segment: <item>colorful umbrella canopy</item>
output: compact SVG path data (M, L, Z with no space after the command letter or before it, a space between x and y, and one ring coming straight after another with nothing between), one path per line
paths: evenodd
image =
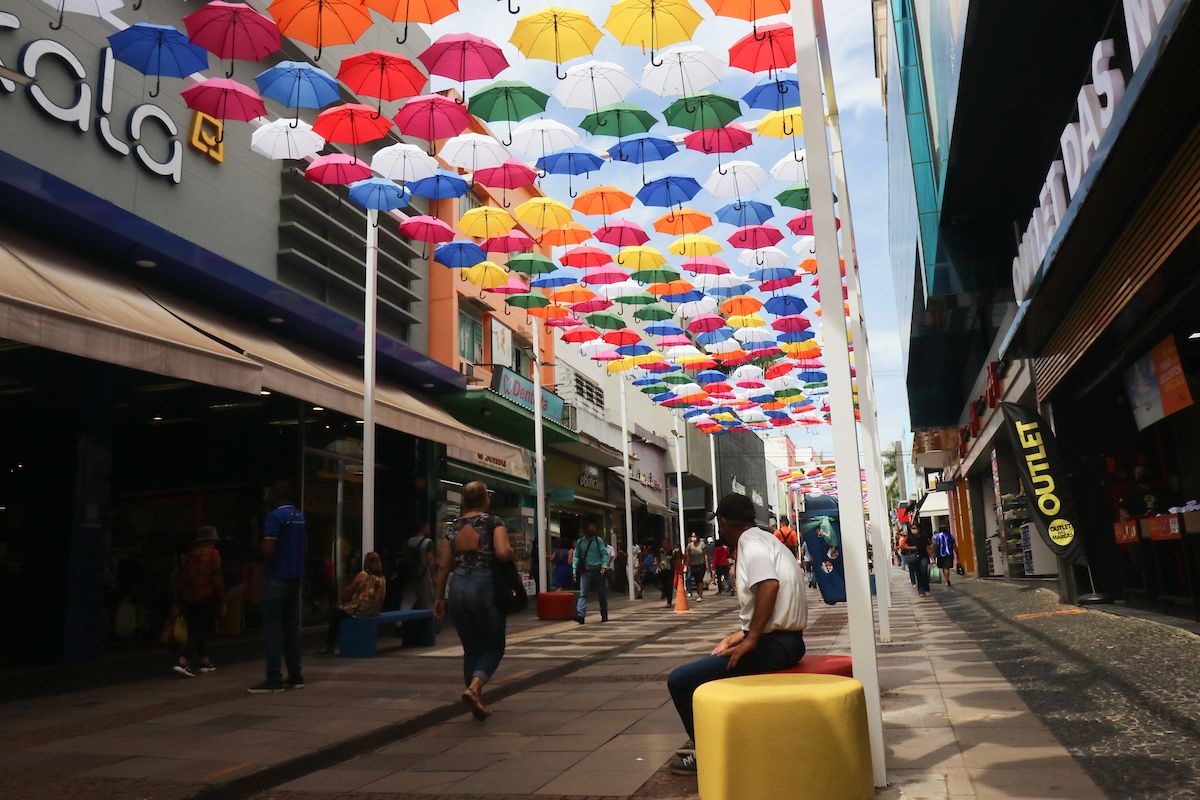
M513 253L532 249L535 243L531 237L519 230L512 230L502 235L489 237L482 243L486 252L494 252Z
M642 180L645 185L645 164L649 162L660 161L678 153L678 146L673 140L650 135L622 140L608 149L611 158L616 161L637 163L642 165Z
M643 108L629 103L619 103L605 106L585 116L579 127L597 136L614 136L619 138L648 132L657 121L655 117Z
M616 263L627 268L635 270L654 269L666 265L666 259L655 247L638 245L627 247L618 252L616 259ZM672 277L678 277L678 273L672 272ZM658 279L650 278L650 282Z
M463 106L442 95L423 95L406 101L393 119L401 133L428 141L431 145L430 155L433 155L432 144L435 140L452 137L465 130L470 125L470 116Z
M636 84L623 67L615 63L591 60L566 70L566 76L553 91L554 96L564 107L597 110L602 106L620 102L635 88Z
M711 256L723 249L715 239L702 234L685 234L672 242L669 246L668 251L674 254L691 258L703 256Z
M382 111L382 101L392 101L417 95L424 89L427 77L408 59L399 55L374 50L343 59L337 76L352 92L380 99L379 110Z
M294 39L317 47L315 59L319 61L325 45L350 44L358 40L373 23L368 8L362 0L274 0L267 10L277 23L280 32Z
M286 119L277 119L254 130L251 136L251 150L273 160L298 159L314 155L324 148L326 141L313 132L311 126L302 121L293 122Z
M489 39L471 34L445 34L436 40L418 56L430 74L450 78L460 82L464 99L466 94L466 81L492 79L509 66L508 62L500 47Z
M570 304L582 303L596 297L596 293L586 287L576 284L572 284L553 291L549 296L554 303L572 305Z
M326 72L306 62L282 61L255 76L255 81L262 95L295 110L295 119L299 121L299 108L319 109L340 100L340 88L336 80Z
M367 5L393 21L404 23L402 35L396 39L397 44L403 44L407 41L410 23L418 23L431 24L444 18L450 14L458 11L458 0L367 0Z
M537 309L544 308L550 305L550 301L545 297L541 295L532 293L526 293L513 295L507 299L508 304L517 307L528 309Z
M371 159L371 168L383 177L403 182L409 182L431 177L437 173L437 162L430 156L414 145L403 143L399 143L379 149Z
M305 170L305 178L314 182L326 185L346 185L371 177L371 171L367 164L341 152L318 157L309 163Z
M513 122L518 122L545 110L550 96L521 81L496 81L471 97L467 105L472 115L489 122L507 121L509 134L507 140L502 143L507 146L513 144Z
M787 226L793 233L799 236L814 236L813 217L813 212L809 210L804 210L788 221ZM836 229L840 229L840 218L835 217L835 225Z
M756 249L773 246L783 240L783 234L778 229L768 225L751 225L738 228L727 240L734 247L740 249Z
M414 195L420 196L429 199L445 199L461 197L470 191L469 184L456 174L438 170L435 174L412 182L409 186Z
M668 176L651 181L644 185L637 194L637 198L643 205L665 207L678 206L691 200L700 190L700 185L695 179L689 176Z
M543 197L536 197L519 204L514 210L514 217L523 223L541 229L560 228L572 220L572 211L564 204L551 198Z
M366 209L381 211L389 211L407 206L412 193L404 187L385 179L376 177L354 182L350 185L349 192L350 199L358 205Z
M739 227L764 223L773 219L775 211L769 204L757 201L739 201L725 205L717 210L716 214L719 221Z
M641 226L636 223L625 220L614 220L596 230L596 238L601 242L619 247L625 247L639 245L646 243L650 237Z
M360 104L348 103L326 109L319 114L313 126L314 131L328 141L355 145L385 137L391 128L391 120L380 114L372 107Z
M583 243L594 236L579 222L570 222L564 225L544 230L539 243L546 246L566 246Z
M57 20L48 26L53 30L61 30L65 13L76 13L97 18L125 9L124 0L45 0L51 7L57 10L58 14ZM139 6L135 4L133 10L138 10Z
M719 16L755 22L760 19L767 17L790 13L790 3L786 0L705 0L715 14Z
M509 279L509 274L504 268L492 262L485 260L464 270L462 274L467 281L484 289L492 289L505 286Z
M208 78L182 91L181 95L189 108L222 120L233 120L246 121L266 116L266 109L261 99L253 90L241 83L225 78Z
M693 131L722 127L736 120L741 114L741 109L737 100L721 95L705 91L694 95L680 98L669 105L664 112L664 118L668 124Z
M529 289L522 280L515 275L509 275L507 282L504 285L485 290L495 294L508 295L517 295L526 293Z
M602 37L602 33L587 15L577 10L553 7L523 16L516 24L510 41L527 58L554 62L556 69L556 77L563 79L567 77L565 73L559 73L564 62L592 53Z
M572 198L578 195L573 189L572 176L589 173L600 168L604 163L602 159L594 153L588 150L576 147L554 152L539 158L536 163L537 168L545 173L560 174L568 175L568 193Z
M428 243L442 243L452 241L454 236L452 227L447 223L435 217L427 215L412 216L399 224L399 232L407 238Z
M615 186L609 185L602 185L587 189L579 194L571 205L573 209L584 215L600 215L604 216L631 208L634 200L633 196Z
M517 222L511 215L499 208L492 206L483 206L469 210L461 216L457 224L459 231L468 236L485 239L497 235L502 235L516 226Z
M622 0L612 6L604 26L622 44L649 49L651 64L661 64L654 55L658 48L690 39L701 21L701 17L686 0Z
M684 208L664 215L655 220L654 229L660 233L678 236L689 233L700 233L712 226L713 222L712 217L705 213L697 210Z
M735 196L740 199L743 195L755 192L767 181L767 175L759 165L750 161L732 161L725 165L724 170L714 170L704 185L705 190L715 196Z
M776 200L782 205L802 210L807 210L811 208L811 193L808 184L795 184L782 191L775 196Z
M499 166L477 170L474 175L476 182L482 185L502 189L502 203L506 209L510 205L507 199L507 190L534 185L537 177L537 172L525 164L515 159L508 158Z
M223 59L260 60L280 49L282 43L279 28L275 21L244 3L213 0L203 7L185 16L183 20L191 42ZM233 77L232 63L225 77Z
M434 261L450 268L468 268L486 261L486 254L480 246L472 242L452 241L437 248L434 253Z
M579 134L573 129L555 120L545 119L533 119L522 123L514 129L510 138L512 146L521 151L543 157L547 154L574 146L580 139Z
M453 137L444 143L439 153L440 158L452 166L461 168L472 173L481 168L493 168L501 166L509 157L508 151L494 138L477 133L465 132Z
M181 78L208 68L208 50L189 41L187 36L170 26L138 23L107 37L115 59L132 67L144 75L156 76L155 90L148 95L153 98L159 94L162 76Z
M523 274L532 275L551 273L557 269L553 262L548 258L539 254L523 254L509 258L507 265L509 269Z
M758 28L735 42L729 51L729 65L752 72L767 72L772 78L777 71L797 63L792 27L784 22Z
M642 79L642 86L661 97L680 95L693 95L719 81L725 68L724 64L704 48L696 45L673 46L662 53L660 64L648 63L644 69Z
M795 73L776 73L775 77L757 84L742 96L742 102L750 108L778 111L789 107L798 106L800 102L798 80Z
M566 266L577 268L590 269L607 266L613 264L613 258L608 252L598 247L581 246L570 249L560 258L560 262ZM583 283L605 283L613 281L589 279L585 276Z

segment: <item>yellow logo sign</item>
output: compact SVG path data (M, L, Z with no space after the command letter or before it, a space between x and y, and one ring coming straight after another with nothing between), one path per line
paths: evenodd
M223 121L197 111L193 114L189 143L193 149L218 163L223 163L224 156Z
M1057 545L1061 547L1066 547L1071 544L1074 538L1075 532L1073 525L1070 521L1062 519L1055 519L1048 526L1050 539Z

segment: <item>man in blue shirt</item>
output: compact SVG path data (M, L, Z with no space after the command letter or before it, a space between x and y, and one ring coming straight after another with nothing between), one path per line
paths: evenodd
M262 542L263 568L263 594L261 607L267 663L265 681L249 689L249 693L264 693L303 688L299 626L301 585L304 574L307 543L306 525L303 514L292 502L291 487L285 482L277 482L266 492L266 504L273 509L266 517ZM286 662L289 677L284 682L280 662Z
M598 594L602 622L606 622L608 618L606 574L609 566L609 556L605 543L601 541L598 535L597 526L593 523L587 523L583 529L583 536L576 542L574 550L573 569L578 579L579 591L575 621L582 625L585 621L588 594L594 589Z

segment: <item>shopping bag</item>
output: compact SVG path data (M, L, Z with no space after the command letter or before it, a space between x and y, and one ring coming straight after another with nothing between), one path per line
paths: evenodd
M713 580L713 576L711 571L706 571L703 578L703 586L706 590L711 587Z
M185 618L181 614L175 613L167 619L159 638L160 644L169 649L175 649L183 646L187 640L187 626Z
M932 585L934 583L941 584L943 581L941 568L933 564L929 569L929 581Z

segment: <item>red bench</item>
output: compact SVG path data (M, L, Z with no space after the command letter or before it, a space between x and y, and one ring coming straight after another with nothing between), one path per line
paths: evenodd
M820 674L853 677L852 660L850 656L840 655L817 655L805 655L797 665L788 669L769 674Z
M577 595L573 592L563 592L542 592L537 595L537 608L538 618L544 620L570 620L576 617L576 609Z

